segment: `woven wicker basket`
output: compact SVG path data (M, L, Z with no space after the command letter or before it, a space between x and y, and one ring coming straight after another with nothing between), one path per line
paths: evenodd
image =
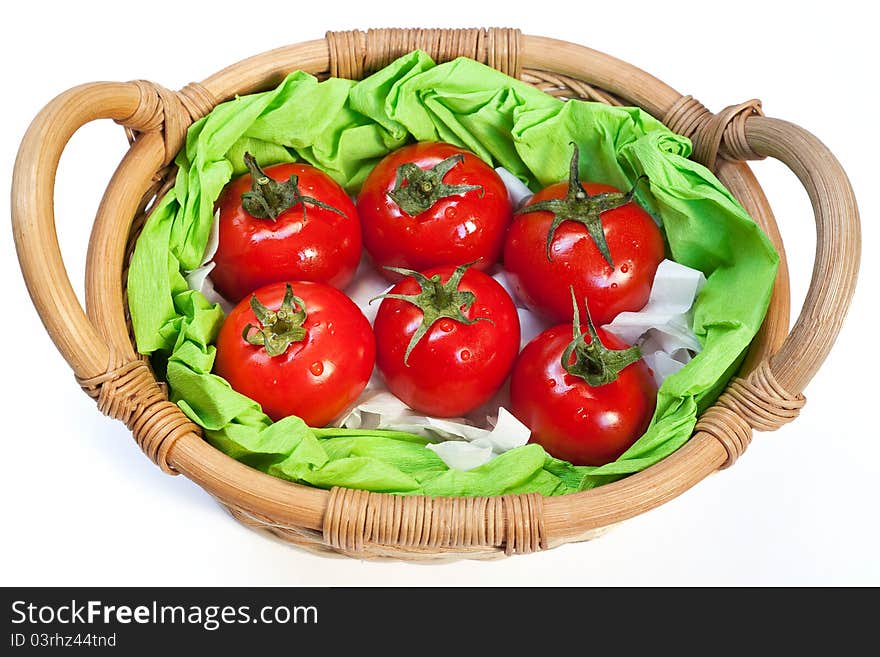
M665 503L717 470L731 465L750 443L752 430L771 431L795 418L804 402L802 392L827 356L845 317L857 277L860 252L859 214L851 187L837 160L817 138L795 125L763 116L758 100L732 106L716 114L631 65L580 45L496 28L459 30L395 29L328 33L324 39L284 47L249 58L176 92L146 81L89 83L72 89L53 99L34 120L22 142L15 167L12 195L13 228L22 271L35 305L49 333L81 385L103 412L126 423L141 449L168 474L184 474L216 498L242 523L303 547L362 558L429 560L494 557L535 551L591 538L609 526ZM388 495L336 488L329 491L286 482L249 468L214 449L166 394L132 344L124 289L130 251L153 201L174 183L173 159L183 143L188 126L227 98L275 87L290 70L300 69L316 75L359 79L417 47L439 62L466 55L556 96L639 106L694 142L694 158L713 170L772 240L782 257L769 311L740 371L714 406L703 413L690 440L674 454L642 472L586 492L547 498L534 494L476 498L439 498ZM67 279L55 230L53 199L54 177L61 153L73 133L87 122L106 117L126 127L131 143L102 199L91 234L87 262L85 312ZM789 288L783 245L767 200L744 159L778 158L796 174L809 194L815 213L817 244L812 280L799 318L789 333Z

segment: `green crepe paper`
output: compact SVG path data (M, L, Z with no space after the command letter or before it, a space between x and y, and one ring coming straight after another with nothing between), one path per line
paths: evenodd
M687 159L692 145L641 110L577 101L563 102L467 58L436 66L425 53L415 50L360 83L336 78L321 82L302 72L291 73L276 89L224 102L189 129L186 146L176 159L179 169L176 183L149 218L134 251L128 279L129 304L138 348L164 372L174 401L201 427L210 443L232 457L272 475L325 488L335 485L401 494L482 495L529 492L556 495L594 487L648 467L677 450L691 435L698 413L717 397L764 319L779 256L741 206L707 169ZM503 166L533 188L567 179L572 140L581 147L580 177L628 189L641 173L650 180L639 188L638 199L664 226L672 259L706 273L707 281L694 305L694 330L704 349L687 366L665 380L659 391L657 409L647 432L619 460L601 467L577 467L549 456L539 445L520 446L466 473L449 469L421 437L401 432L311 428L294 416L273 423L254 401L234 391L225 380L211 373L216 348L212 345L224 317L220 308L188 288L182 273L200 265L213 219L213 205L225 183L243 171L242 156L247 149L263 163L303 160L322 168L353 194L374 164L386 153L412 140L442 140L466 147L494 166Z

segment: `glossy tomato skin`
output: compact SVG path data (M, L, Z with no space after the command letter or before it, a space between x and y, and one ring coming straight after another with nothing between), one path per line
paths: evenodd
M298 176L300 193L317 199L343 212L345 216L307 202L305 220L301 203L286 210L274 220L254 217L242 208L241 195L251 190L251 175L246 174L231 181L224 189L217 203L219 211L219 244L214 258L215 266L210 275L216 290L234 304L258 288L277 281L294 280L318 281L343 289L352 279L360 259L362 245L360 224L356 208L347 193L329 176L315 167L299 163L288 163L265 167L265 173L279 182L287 181L292 174Z
M650 215L633 201L625 205L602 213L601 220L614 267L609 266L583 225L566 220L557 229L551 244L551 261L546 256L546 242L553 218L551 212L541 211L516 215L505 241L504 264L510 283L518 297L531 309L553 322L571 321L573 314L570 286L574 287L575 295L581 305L588 298L591 315L596 326L608 323L622 311L639 311L647 302L657 267L666 255L662 233ZM548 199L565 197L569 183L557 183L541 190L530 199L527 205ZM594 183L582 183L588 194L620 191L610 186Z
M562 366L562 354L572 339L572 325L564 324L547 329L533 340L522 350L511 375L511 413L532 430L530 442L541 444L550 455L577 465L599 466L615 460L639 438L647 428L655 410L657 390L650 370L642 359L622 369L616 380L603 386L592 387L579 377L569 374ZM611 334L597 329L601 342L610 349L623 349L629 346Z
M246 343L241 335L247 323L260 326L249 304L250 296L239 303L226 318L217 338L214 372L225 379L237 391L260 403L264 412L275 421L290 415L298 416L311 426L322 427L337 418L363 391L372 373L375 361L375 342L369 322L357 306L344 294L332 286L320 283L303 281L291 283L294 294L304 301L308 313L305 323L306 335L302 342L293 342L281 356L270 357L263 347ZM259 301L272 310L279 309L285 293L285 281L259 288L255 293Z
M475 268L485 271L500 259L505 233L512 217L512 207L504 183L493 168L469 151L441 142L420 142L405 146L389 154L378 163L365 180L358 198L358 209L362 224L364 246L378 270L391 281L400 280L400 275L384 270L385 265L421 271L439 265L475 262ZM395 188L398 167L409 161L425 170L455 154L461 154L464 160L452 168L443 178L444 183L452 185L481 185L484 191L474 190L440 199L426 210L413 217L406 213L387 194Z
M405 352L411 338L422 322L423 312L410 302L390 298L383 299L374 323L377 346L377 365L391 392L413 409L435 417L451 417L464 415L488 401L507 379L520 346L520 327L516 309L510 296L496 280L471 267L460 281L459 290L473 292L477 299L465 315L469 319L484 317L492 321L481 320L469 325L447 318L442 318L435 322L409 355L408 364L404 363ZM396 294L419 294L419 286L412 277L399 281L391 291ZM427 278L440 273L442 282L447 282L455 266L443 266L423 271Z

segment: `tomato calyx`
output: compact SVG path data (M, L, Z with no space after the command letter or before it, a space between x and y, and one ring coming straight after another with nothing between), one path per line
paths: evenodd
M647 180L647 176L641 175L628 192L607 192L591 195L585 190L580 180L578 171L579 151L578 145L572 142L573 154L570 164L568 192L564 198L542 200L515 210L515 214L523 214L547 210L553 214L553 220L548 232L546 244L546 254L548 261L552 261L551 246L556 230L564 221L573 221L583 225L610 267L614 267L612 257L605 236L601 217L602 213L630 203L633 199L636 188L642 180Z
M590 315L589 309L585 299L586 318L590 341L586 341L585 336L581 329L578 305L575 298L573 288L571 289L574 310L573 323L573 339L563 352L561 363L566 372L583 380L592 387L599 387L615 381L622 370L642 357L640 349L636 346L620 350L608 349L600 340ZM575 357L574 362L570 362L573 353Z
M251 154L246 152L244 156L244 162L250 173L252 182L252 190L241 194L241 206L247 213L256 218L276 220L282 213L298 204L302 206L303 219L306 219L306 202L324 209L332 211L344 217L344 212L315 198L301 194L299 190L299 179L297 175L291 175L286 182L280 183L266 174Z
M480 190L481 196L486 192L481 185L467 185L463 184L451 185L444 183L442 179L456 165L463 161L463 155L457 154L445 159L428 169L423 169L414 163L407 162L399 166L396 173L395 188L387 194L406 213L414 217L428 209L439 200L450 196L462 194L474 190Z
M488 321L493 324L491 319L484 317L469 319L465 314L476 300L475 293L458 289L461 280L469 267L476 263L471 262L458 266L446 282L442 284L440 274L435 274L429 278L417 271L389 266L387 269L405 276L413 277L420 287L420 293L411 295L389 293L383 294L371 299L371 303L377 299L390 298L408 302L418 307L423 313L422 323L414 333L407 347L404 358L404 364L408 366L408 358L414 348L434 323L443 318L448 318L469 326L479 321Z
M243 330L242 337L247 343L257 346L263 346L270 357L282 355L292 343L302 341L306 335L306 331L303 325L307 316L305 304L302 299L294 295L291 286L288 282L282 302L277 311L270 310L259 301L254 293L250 300L250 307L260 323L261 327L248 323Z

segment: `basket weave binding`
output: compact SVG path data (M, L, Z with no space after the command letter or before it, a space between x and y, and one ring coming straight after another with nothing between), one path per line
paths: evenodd
M442 30L390 30L329 32L324 39L261 55L176 92L143 80L118 86L128 99L108 116L125 126L132 144L131 160L154 162L141 198L131 205L131 214L115 222L124 226L129 238L113 258L95 259L86 292L123 295L128 255L150 209L174 181L173 158L183 145L188 126L232 94L273 86L284 71L300 67L320 77L335 76L359 79L417 47L439 62L468 55L560 98L581 98L614 104L639 104L694 143L694 158L712 169L737 194L782 252L772 213L746 166L736 162L771 155L784 159L811 190L826 179L828 189L837 190L836 203L815 200L819 238L817 257L826 269L843 262L837 290L814 282L797 325L787 338L787 277L778 278L773 304L741 377L734 377L716 403L701 415L691 441L676 453L639 475L561 500L533 494L478 498L403 497L336 488L327 493L260 475L216 453L200 440L201 432L167 396L144 359L136 354L129 335L122 339L99 313L88 315L106 337L107 364L98 369L56 340L80 383L105 414L124 421L145 453L167 473L183 472L200 483L246 525L265 529L290 542L314 549L362 557L389 556L408 559L487 558L528 552L587 537L617 521L663 503L717 468L730 466L748 446L753 430L771 431L794 419L806 400L800 391L823 361L843 318L817 316L809 307L831 297L844 313L852 293L858 261L857 213L848 183L836 163L807 132L778 120L764 119L759 100L731 106L715 115L690 96L681 96L639 70L585 48L504 29ZM568 50L592 60L600 86L590 83L568 55ZM779 355L787 349L805 353L801 367ZM580 519L572 506L592 499L588 520ZM95 228L99 236L112 224L102 207ZM27 236L16 233L21 258L30 254ZM820 336L805 349L795 345L808 333ZM265 497L287 498L290 503L266 507ZM223 470L238 483L229 486L215 478ZM807 162L828 163L827 171L811 172ZM23 260L23 269L36 302L40 299ZM322 499L320 517L309 510L315 502L299 501ZM261 87L240 73L258 71ZM107 272L116 271L116 292L107 280ZM848 231L825 228L836 222L848 224ZM690 462L701 472L683 477ZM632 507L620 511L620 498L626 496ZM557 535L560 524L580 527ZM846 238L829 245L827 234ZM616 80L631 80L631 92ZM104 201L119 187L111 183ZM249 482L259 480L259 493ZM292 517L306 518L300 526ZM542 64L525 66L524 60Z

